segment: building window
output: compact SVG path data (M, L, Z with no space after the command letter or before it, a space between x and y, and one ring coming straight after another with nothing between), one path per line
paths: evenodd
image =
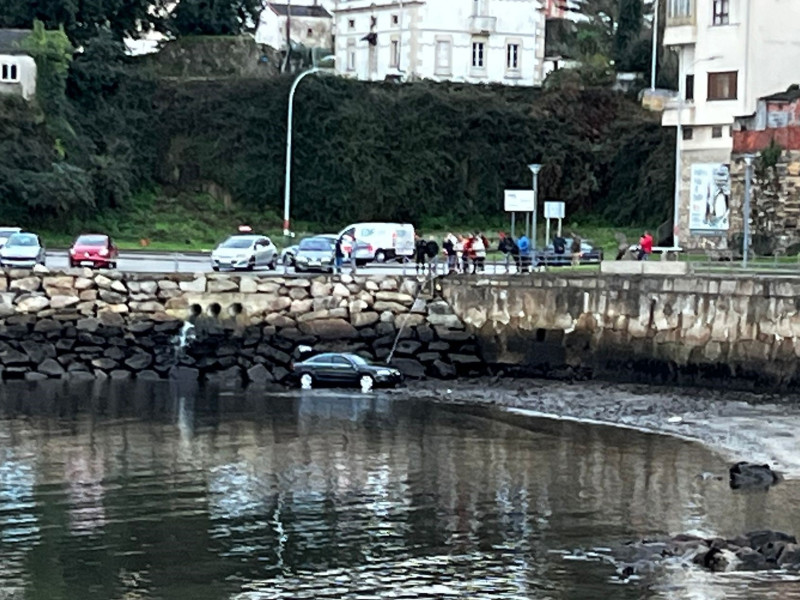
M312 37L313 35L313 29L309 28L308 28L306 33L307 37Z
M399 68L400 52L400 44L398 39L391 39L390 58L390 67L395 68Z
M692 140L693 138L693 129L690 127L684 127L682 130L682 139L685 141Z
M348 22L348 26L351 30L355 28L355 20L353 19L349 19Z
M723 129L722 126L713 126L712 129L712 138L722 138L723 133Z
M392 26L393 25L398 25L399 23L399 15L395 14L394 13L391 17Z
M347 71L351 72L356 70L356 45L354 39L349 39L347 45Z
M734 71L730 72L708 73L708 100L732 100L737 99L737 94L738 72Z
M472 67L475 69L485 69L486 63L485 50L486 46L485 42L481 41L473 41L472 46Z
M438 75L451 75L451 67L452 45L450 40L436 39L435 71Z
M730 21L729 16L729 0L714 0L713 5L713 25L728 25Z
M695 78L694 74L688 74L685 78L685 100L694 100L694 78Z
M667 10L668 18L677 19L691 17L693 9L692 0L669 0Z
M520 45L517 43L508 43L507 46L506 66L508 70L512 70L516 71L520 69Z
M18 66L15 64L4 64L0 68L0 81L9 82L18 82L19 80Z

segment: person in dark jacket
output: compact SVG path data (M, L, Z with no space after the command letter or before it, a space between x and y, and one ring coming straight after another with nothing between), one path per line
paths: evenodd
M342 246L343 240L343 236L341 236L336 239L334 250L334 273L341 273L342 269L344 256L344 252Z
M457 271L457 250L456 246L458 241L456 237L452 233L448 233L443 242L442 247L447 259L447 263L448 275Z
M426 261L427 247L427 242L421 235L417 234L416 236L415 247L416 273L419 274L424 274Z

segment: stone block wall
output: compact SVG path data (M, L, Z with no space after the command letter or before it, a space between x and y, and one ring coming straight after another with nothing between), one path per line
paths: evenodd
M290 363L301 355L300 346L309 346L318 351L350 351L384 362L394 347L393 365L411 377L446 377L481 372L483 366L475 341L444 301L427 299L420 291L416 280L391 277L365 278L340 277L294 278L223 275L147 275L77 269L55 274L39 267L32 272L23 270L0 271L0 372L3 378L164 378L172 374L237 382L283 382L290 374Z
M483 358L488 364L507 365L508 370L531 375L585 377L709 385L753 389L793 389L800 381L800 277L718 276L692 277L547 274L525 279L449 279L441 283L443 297L476 336Z

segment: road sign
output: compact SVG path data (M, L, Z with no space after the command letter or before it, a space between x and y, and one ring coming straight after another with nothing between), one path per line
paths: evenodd
M534 212L534 194L532 190L505 190L504 199L504 208L506 212Z
M565 218L565 202L558 202L546 201L544 204L544 217L547 219L561 219Z

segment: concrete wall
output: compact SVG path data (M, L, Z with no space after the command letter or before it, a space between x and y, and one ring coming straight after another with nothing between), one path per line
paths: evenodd
M800 380L800 277L773 280L755 277L708 277L560 275L545 274L526 280L447 280L442 283L442 293L455 312L476 335L486 362L509 365L513 371L550 376L580 376L717 385L759 389L790 388Z

